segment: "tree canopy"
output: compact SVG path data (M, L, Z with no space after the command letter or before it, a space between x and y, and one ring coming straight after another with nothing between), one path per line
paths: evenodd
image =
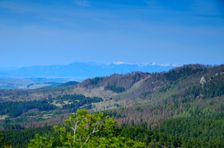
M71 114L69 118L65 121L63 125L59 125L54 127L54 133L49 135L39 136L41 135L36 135L35 138L30 141L28 147L33 148L42 148L40 147L48 148L57 147L72 148L81 147L79 148L98 147L102 148L109 147L145 147L145 143L141 142L122 137L116 132L115 127L115 120L109 117L105 117L102 112L91 114L84 110L77 110L76 114Z

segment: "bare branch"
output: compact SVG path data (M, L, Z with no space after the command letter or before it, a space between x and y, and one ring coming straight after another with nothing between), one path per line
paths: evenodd
M78 126L79 120L75 122L75 126L76 127L72 128L74 135L74 141L73 139L74 143L76 141L75 136L76 138L76 132L78 128Z

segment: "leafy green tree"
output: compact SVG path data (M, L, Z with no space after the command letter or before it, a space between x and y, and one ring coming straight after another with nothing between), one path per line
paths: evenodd
M0 142L1 144L4 139L4 137L3 133L0 132Z
M72 148L77 147L81 148L96 147L104 148L109 147L140 147L145 147L145 143L136 141L130 139L119 136L116 132L115 127L115 120L111 118L105 116L101 113L90 114L85 110L77 110L76 114L71 114L69 118L65 121L64 125L54 127L54 134L45 136L36 135L34 139L29 143L28 147L33 148L43 148L41 147L48 148L55 147Z

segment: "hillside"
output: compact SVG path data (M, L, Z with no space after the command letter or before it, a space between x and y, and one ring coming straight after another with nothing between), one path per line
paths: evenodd
M56 124L60 124L70 113L75 111L79 108L84 108L90 111L102 111L107 115L114 117L120 126L125 126L123 135L136 139L141 141L148 137L147 133L157 137L154 141L164 141L164 138L173 144L180 145L184 144L189 145L205 145L223 144L221 139L223 139L224 121L224 65L216 66L194 65L186 65L171 70L167 72L155 73L134 72L126 74L116 74L105 77L98 77L91 79L87 79L80 83L72 81L61 85L30 90L0 90L0 130L6 129L5 132L13 130L22 130L26 128L46 127ZM132 128L136 132L131 134ZM165 142L164 145L170 145Z
M206 109L212 112L215 111L219 112L223 111L224 87L224 65L217 66L193 65L187 65L168 71L170 72L152 73L135 72L127 74L116 74L106 77L99 77L85 80L79 84L75 82L69 82L56 87L49 87L33 90L0 90L0 102L16 102L49 100L49 99L61 97L68 95L75 95L80 94L89 97L100 97L104 101L92 104L94 110L111 110L123 118L119 119L122 122L138 122L142 121L156 125L174 116L181 116L187 110L196 109L194 108Z

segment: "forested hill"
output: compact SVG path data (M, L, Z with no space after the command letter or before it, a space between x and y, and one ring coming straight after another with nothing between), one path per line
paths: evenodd
M0 90L0 101L19 101L37 99L45 99L51 96L55 97L59 95L69 94L81 94L92 97L95 96L101 97L105 99L107 98L118 99L147 99L151 98L157 94L163 94L172 93L171 97L188 98L192 99L195 98L206 98L211 97L222 96L223 94L224 65L216 66L194 65L187 65L170 70L169 72L153 73L134 72L127 74L116 74L106 77L98 77L91 79L87 79L80 83L70 82L60 85L56 87L48 87L39 89L31 90Z
M179 114L183 114L186 110L198 108L202 108L211 111L223 111L224 85L224 65L215 66L195 65L187 65L170 70L169 72L151 73L135 72L123 75L119 74L115 74L107 77L99 77L85 80L79 84L72 82L56 87L50 87L33 90L0 90L0 102L11 102L41 100L48 100L52 98L56 98L61 96L82 94L87 97L100 97L103 101L93 104L93 110L112 110L116 109L115 112L119 112L120 116L126 116L120 120L128 123L135 119L136 122L144 121L151 124L152 122L156 125L174 116L179 116ZM125 109L125 112L121 111Z
M123 99L126 98L130 99L131 98L135 99L138 98L150 98L154 94L159 92L163 92L167 91L171 89L176 89L176 95L181 96L193 98L200 97L210 97L219 96L223 95L223 89L224 65L218 66L192 65L184 65L186 66L179 67L168 72L156 73L148 73L136 72L123 75L114 74L114 75L107 77L100 77L92 79L88 79L76 86L75 90L87 90L89 96L92 92L94 96L94 92L92 90L101 92L103 91L113 95L118 96ZM105 94L104 92L100 95Z
M148 137L150 142L166 145L174 145L179 146L188 145L187 147L196 147L223 146L224 130L224 65L215 66L195 65L187 65L170 70L169 72L154 73L134 72L126 74L116 74L106 77L99 77L85 80L81 83L71 82L59 86L30 90L0 90L0 122L1 129L20 129L34 127L41 127L45 125L52 125L60 123L68 114L75 111L79 108L84 108L94 112L103 111L105 114L115 118L117 122L124 130L123 134L136 140L145 141ZM11 139L6 137L6 141Z
M96 104L96 109L104 110L104 109L108 110L116 108L125 108L126 112L121 111L121 114L125 114L126 118L123 120L134 120L137 122L144 119L147 122L161 122L174 115L177 115L186 111L186 107L204 108L221 111L223 107L224 89L224 65L215 66L197 65L186 65L166 72L158 73L146 73L136 72L123 75L117 75L117 74L107 77L102 77L85 80L74 88L72 92L81 93L88 96L101 96L106 101ZM153 115L155 118L151 120Z

